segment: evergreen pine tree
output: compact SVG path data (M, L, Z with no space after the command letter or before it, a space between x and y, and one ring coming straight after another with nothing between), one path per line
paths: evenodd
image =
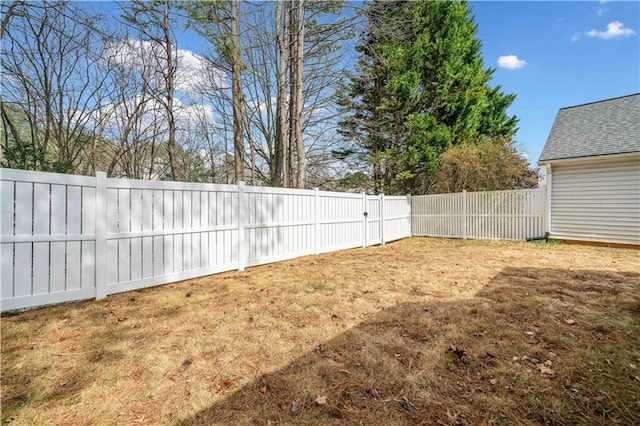
M485 69L481 54L481 42L476 38L477 28L466 2L394 2L374 1L367 9L368 26L357 51L361 54L356 76L352 78L347 96L343 102L349 114L342 124L343 134L357 142L373 167L373 174L376 190L391 193L416 192L421 180L435 172L440 154L450 146L462 143L475 143L501 137L509 138L515 135L517 119L507 115L506 110L516 96L503 94L499 87L492 88L489 84L494 69Z

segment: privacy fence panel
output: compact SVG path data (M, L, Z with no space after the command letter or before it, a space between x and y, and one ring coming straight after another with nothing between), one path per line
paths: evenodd
M542 237L545 233L545 188L523 190L462 193L416 196L412 197L412 235L419 236L489 239L522 240Z
M464 197L462 193L455 194L443 194L412 197L412 235L454 238L465 238L464 230L465 220Z
M247 216L244 228L244 240L247 247L247 265L251 266L283 260L314 253L316 240L315 229L315 213L316 191L310 190L298 190L294 191L286 189L254 187L246 187L245 194Z
M544 236L544 232L542 193L541 189L530 189L526 190L467 193L467 238L490 239L523 240Z
M384 237L383 242L388 242L412 236L411 235L411 196L384 196L384 201L382 206L384 227L383 225Z
M318 216L318 252L320 253L365 246L364 232L365 228L364 216L366 200L362 194L356 194L333 192L320 192L318 196L317 212Z
M0 200L1 220L0 240L1 284L2 311L52 303L57 303L95 297L95 201L96 195L95 178L2 169L0 173Z
M238 186L167 182L157 182L117 179L107 179L107 252L108 294L131 290L238 268Z

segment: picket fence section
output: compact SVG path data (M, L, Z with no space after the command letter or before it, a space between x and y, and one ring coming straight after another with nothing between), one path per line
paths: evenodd
M544 237L546 230L546 187L532 189L503 191L471 192L418 196L412 197L412 236L489 239L522 240Z
M411 197L357 194L247 186L109 179L101 172L95 178L6 169L0 169L0 310L4 311L91 298L103 298L110 294L231 270L308 255L383 243L411 236Z

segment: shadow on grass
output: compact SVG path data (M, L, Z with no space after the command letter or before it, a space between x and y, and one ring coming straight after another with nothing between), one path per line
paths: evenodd
M182 425L215 424L505 424L597 424L602 423L635 424L640 414L640 274L605 271L574 271L527 268L507 268L473 298L446 302L404 303L382 311L370 320L321 345L281 370L260 376L225 399L182 421Z

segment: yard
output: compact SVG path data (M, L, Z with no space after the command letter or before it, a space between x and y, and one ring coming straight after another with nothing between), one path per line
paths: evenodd
M86 301L2 316L2 423L27 424L423 424L635 424L640 418L640 251L557 244L410 238L387 245L314 256L112 296L102 301Z

